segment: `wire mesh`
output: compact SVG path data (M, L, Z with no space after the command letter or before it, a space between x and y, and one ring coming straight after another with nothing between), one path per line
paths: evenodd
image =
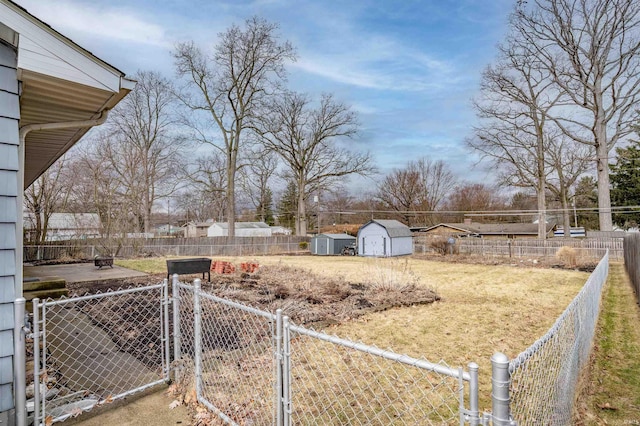
M37 365L41 407L38 414L43 420L56 421L80 414L98 404L105 403L162 382L169 377L165 354L165 343L168 338L163 321L163 308L167 298L163 284L156 285L65 299L45 301L34 306L34 316L42 333L34 339L34 352L38 350Z
M463 381L453 376L454 372L461 374L458 370L450 369L442 360L438 365L444 370L451 370L452 376L420 368L418 359L408 363L399 362L397 354L342 339L334 338L335 342L316 338L303 331L302 327L291 327L289 347L290 353L291 397L291 424L310 425L333 425L338 424L361 425L438 425L461 424L460 409L465 385ZM336 344L339 340L346 344Z
M599 312L601 293L608 274L608 252L601 260L579 293L547 333L530 347L510 362L509 369L511 376L511 413L513 418L520 425L567 425L571 424L577 386L584 367L588 361Z
M265 425L273 425L275 413L275 394L276 364L274 340L275 330L275 315L255 310L230 301L218 298L204 292L200 292L200 321L201 335L200 344L196 342L193 294L195 289L189 285L180 284L180 323L182 364L186 366L185 375L194 374L195 370L196 350L200 350L201 365L198 370L201 376L199 397L208 406L212 406L229 419L238 424Z

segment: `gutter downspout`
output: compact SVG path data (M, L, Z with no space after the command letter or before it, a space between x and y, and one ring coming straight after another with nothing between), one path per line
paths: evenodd
M25 142L27 134L33 131L91 127L103 124L107 120L109 109L104 109L99 117L95 119L63 122L45 123L36 123L23 126L19 129L19 146L18 151L19 167L17 187L16 244L20 246L16 248L15 293L15 298L22 298L23 294L23 229L24 177L25 151ZM24 365L16 365L15 360L25 360L25 338L17 338L16 333L25 333L22 322L14 325L14 387L16 422L16 426L26 426L26 377ZM18 304L14 302L14 311L18 310ZM23 304L25 299L21 299ZM24 310L24 304L21 309Z

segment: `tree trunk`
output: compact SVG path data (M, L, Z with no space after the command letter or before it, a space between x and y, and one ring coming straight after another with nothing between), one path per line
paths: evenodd
M226 190L227 206L226 213L227 217L228 229L228 237L231 238L235 237L235 165L227 169L227 177L228 181Z
M563 212L563 228L565 237L571 237L570 230L571 232L571 212L568 200L567 191L563 190L561 192L561 200Z
M304 194L305 190L305 185L300 178L298 181L298 201L296 223L296 236L306 236L307 232L306 211L306 207Z
M595 127L594 132L596 149L597 181L600 231L613 231L611 208L609 170L608 161L609 149L607 139L606 125L603 108L602 90L596 91L595 101L596 107ZM598 80L595 84L599 89L602 83Z

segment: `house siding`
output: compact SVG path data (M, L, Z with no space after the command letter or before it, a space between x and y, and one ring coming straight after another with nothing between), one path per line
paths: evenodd
M0 423L5 424L12 418L11 411L14 407L13 390L13 303L21 286L17 281L17 254L21 247L22 241L17 241L18 207L18 190L20 162L18 154L19 146L19 100L17 70L17 53L13 47L0 42Z

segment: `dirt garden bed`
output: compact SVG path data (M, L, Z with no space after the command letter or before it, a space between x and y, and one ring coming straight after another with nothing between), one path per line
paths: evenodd
M396 307L426 304L441 300L434 290L417 285L415 278L407 271L393 271L382 279L374 277L368 282L351 283L340 277L331 278L314 274L308 270L282 265L261 267L257 272L252 274L239 272L224 275L212 274L210 282L202 281L202 288L211 294L236 301L265 311L274 312L280 308L297 324L313 324L316 328L338 323L359 317L367 313L381 311ZM143 277L116 279L66 284L70 295L80 295L124 288L156 284L165 278L165 274L153 274ZM191 282L200 275L180 276L181 281Z

